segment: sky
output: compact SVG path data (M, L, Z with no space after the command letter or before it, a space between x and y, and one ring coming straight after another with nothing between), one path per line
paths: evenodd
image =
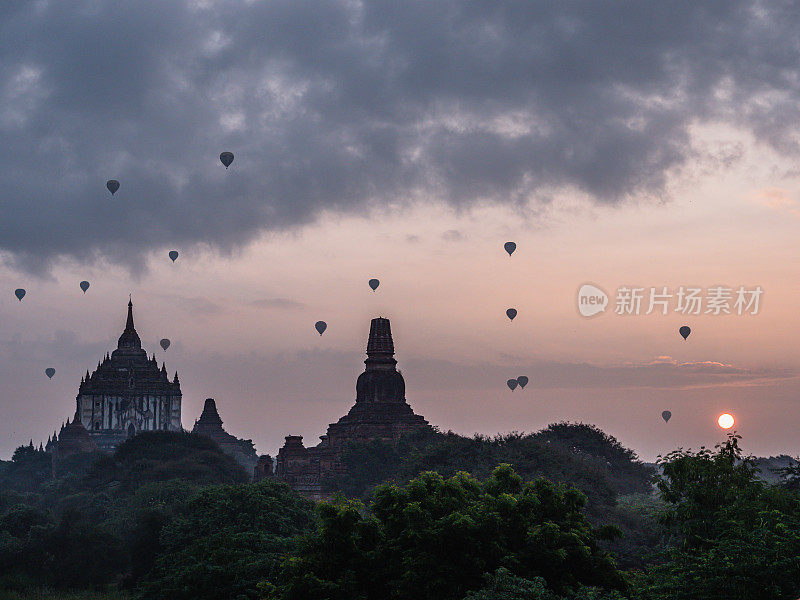
M0 352L0 457L7 458L19 444L46 439L73 412L80 377L117 344L130 292L143 346L181 376L184 427L191 428L207 397L214 397L228 432L254 441L259 452L275 454L286 435L303 435L308 446L353 405L371 317L389 317L410 405L437 427L465 434L534 431L561 420L596 424L648 461L677 447L713 446L726 435L715 424L720 412L733 413L745 452L800 455L798 398L800 269L796 243L800 219L800 41L800 16L788 2L578 3L211 1L177 2L42 1L0 3ZM730 314L682 314L675 309L679 289L731 289ZM607 310L589 318L578 312L578 289L594 284L609 297ZM641 314L616 314L621 287L643 289ZM761 290L758 306L736 314L737 289ZM667 287L667 314L648 310L650 290ZM505 380L524 374L531 380L525 389L508 390ZM218 160L222 150L236 154L228 170ZM104 185L111 178L122 184L113 197ZM329 324L323 337L313 329L319 319ZM511 239L518 245L511 257L502 248ZM693 330L686 341L677 332L682 324ZM173 342L165 353L157 344L164 336ZM373 276L382 282L374 293L366 283Z

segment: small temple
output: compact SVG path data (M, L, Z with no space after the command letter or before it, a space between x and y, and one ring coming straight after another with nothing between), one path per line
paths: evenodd
M252 441L239 439L225 431L222 426L223 422L217 410L214 398L207 398L201 416L195 422L192 433L208 437L215 441L223 452L234 458L248 473L252 478L258 459Z
M362 442L378 439L394 443L404 434L430 426L422 416L415 414L405 397L405 382L402 375L396 368L397 362L394 356L394 347L389 319L380 317L372 319L366 350L365 371L357 378L355 403L346 415L330 425L317 446L306 448L302 442L302 436L287 436L283 447L279 450L275 465L275 477L286 482L294 489L312 498L322 499L331 495L324 488L323 480L326 475L345 473L339 458L350 442Z
M70 423L69 418L64 426L63 424L57 437L54 432L53 440L48 440L48 446L47 450L53 452L55 458L62 459L76 454L96 452L99 448L88 431L83 425L76 414Z

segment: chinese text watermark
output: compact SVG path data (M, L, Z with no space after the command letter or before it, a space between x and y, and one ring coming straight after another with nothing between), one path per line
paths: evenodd
M614 312L621 316L678 313L684 315L699 315L703 314L718 315L758 315L763 289L759 286L748 288L742 285L736 288L719 285L707 288L681 286L671 289L665 286L659 287L636 287L622 286L617 289ZM609 297L603 289L593 284L583 284L578 291L578 309L581 316L589 317L606 311L609 304Z

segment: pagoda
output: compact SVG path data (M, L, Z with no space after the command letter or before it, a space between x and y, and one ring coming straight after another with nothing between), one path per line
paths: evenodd
M76 401L76 415L100 450L111 451L126 439L142 431L166 430L181 431L181 393L177 371L170 382L164 363L159 369L155 356L148 358L134 325L132 301L129 299L126 326L118 341L117 349L106 355L91 376L88 371L81 381Z
M252 479L258 458L251 440L244 440L237 438L226 431L222 426L223 421L219 415L214 398L207 398L201 416L195 422L192 433L205 436L215 441L222 451L234 458L247 472Z
M52 442L48 441L56 457L62 459L75 454L90 453L98 450L98 446L76 415L70 424L69 418L64 426L63 424L57 438L54 434Z
M365 371L357 378L355 403L348 412L335 423L329 425L326 435L320 436L321 441L316 447L307 448L303 445L301 436L287 436L285 445L278 452L275 467L275 476L285 481L297 491L314 498L324 498L328 495L321 485L325 475L345 473L339 458L350 442L366 442L377 439L392 443L396 442L403 434L431 427L422 416L415 414L405 397L405 382L403 376L396 368L397 362L394 356L394 347L389 319L381 317L372 319L366 350Z

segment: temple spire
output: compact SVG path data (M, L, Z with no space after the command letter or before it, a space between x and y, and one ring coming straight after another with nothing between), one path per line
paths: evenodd
M394 353L394 349L389 320L382 317L372 319L370 329L367 347L367 355L371 358L376 358L386 356L392 356Z
M388 368L393 369L397 362L393 357L394 353L394 348L389 319L380 317L371 320L370 329L367 346L367 358L365 362L368 370L377 368L382 369Z
M358 378L356 386L356 404L366 402L405 402L405 384L402 376L396 369L397 362L394 357L394 348L389 319L382 317L372 319L367 346L367 357L365 361L366 369Z
M135 330L132 309L133 309L132 300L130 296L129 297L127 320L126 325L125 332L135 332Z
M134 327L133 310L132 299L129 297L126 325L125 329L119 339L118 345L118 349L133 350L141 350L141 341Z

